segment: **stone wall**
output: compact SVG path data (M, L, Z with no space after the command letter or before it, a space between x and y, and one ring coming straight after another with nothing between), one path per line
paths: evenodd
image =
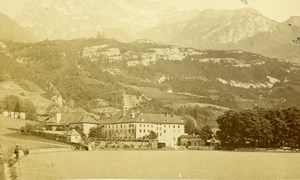
M157 141L150 142L144 141L118 141L100 140L95 140L93 141L94 147L91 148L100 149L107 149L105 148L111 149L115 148L124 149L157 149Z

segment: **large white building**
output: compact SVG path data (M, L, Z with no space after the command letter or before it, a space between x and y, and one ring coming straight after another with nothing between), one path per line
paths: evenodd
M106 120L104 123L104 132L107 138L113 138L127 140L134 140L141 139L146 136L152 131L157 134L159 143L165 143L166 146L177 146L178 142L178 137L185 134L184 129L184 122L179 116L175 116L166 114L136 113L132 112L133 113L128 113L124 114L123 112L119 112L114 116L110 119Z

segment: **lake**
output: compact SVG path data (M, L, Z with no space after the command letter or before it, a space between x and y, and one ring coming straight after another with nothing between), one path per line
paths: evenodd
M198 179L296 179L300 178L300 153L237 152L213 151L92 151L88 152L80 151L74 151L72 152L61 152L34 154L22 158L23 164L23 179L29 180L52 179L105 179L109 178L118 179L133 179L131 178L148 179L158 178L167 179L191 179L189 178Z

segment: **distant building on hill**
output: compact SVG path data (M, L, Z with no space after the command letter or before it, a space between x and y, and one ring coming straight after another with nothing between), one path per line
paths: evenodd
M66 113L56 113L56 116L52 118L46 122L46 128L54 131L60 129L64 129L65 127L72 128L79 128L81 132L87 136L88 136L89 133L91 128L96 127L100 124L99 123L91 114L84 112L70 112Z
M163 143L167 146L172 147L177 146L178 142L178 137L184 134L184 121L180 117L167 114L136 113L134 112L129 113L125 113L121 111L103 123L104 128L104 132L107 138L127 140L134 140L141 139L146 136L152 131L156 133L158 138L159 143Z
M26 118L26 113L24 112L19 112L7 111L3 111L3 113L2 113L4 117L8 117L16 119L20 119L25 120Z

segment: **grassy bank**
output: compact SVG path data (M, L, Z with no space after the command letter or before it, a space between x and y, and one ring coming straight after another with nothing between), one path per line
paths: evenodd
M27 123L32 124L36 124L37 122L22 120L5 117L4 118L1 114L0 117L0 142L3 147L14 146L19 143L22 147L29 149L33 149L46 148L56 147L69 146L68 144L46 139L39 137L31 135L24 135L20 133L21 126L22 127L24 127Z
M67 144L46 139L30 135L24 135L20 133L20 128L24 126L28 123L32 124L36 124L37 122L28 121L10 118L4 117L0 115L0 157L1 155L0 162L0 179L6 179L4 172L6 172L6 175L11 177L16 178L21 176L21 172L20 161L16 161L14 157L14 150L16 145L18 144L24 149L28 149L30 153L30 151L37 151L43 149L54 149L73 147ZM23 151L20 152L22 162L23 161L22 154L23 156Z

